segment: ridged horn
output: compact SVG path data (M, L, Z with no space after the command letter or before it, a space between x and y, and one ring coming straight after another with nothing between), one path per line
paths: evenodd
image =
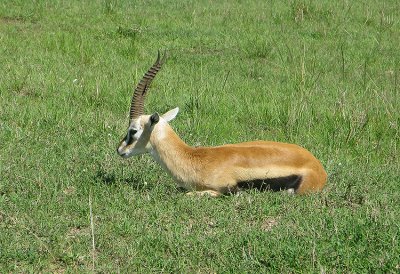
M160 52L159 50L156 62L153 65L145 74L135 89L132 97L130 111L130 121L131 121L144 114L144 101L149 87L152 81L155 77L157 73L160 69L166 58L166 51L162 59L160 59Z

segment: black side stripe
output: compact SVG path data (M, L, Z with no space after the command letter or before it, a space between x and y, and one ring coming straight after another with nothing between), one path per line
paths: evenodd
M298 175L289 175L291 176L272 178L262 179L258 179L247 181L239 182L238 184L239 188L246 189L254 188L259 190L261 191L265 191L269 190L276 191L291 189L295 189L296 191L298 187L299 187L302 180L302 177Z

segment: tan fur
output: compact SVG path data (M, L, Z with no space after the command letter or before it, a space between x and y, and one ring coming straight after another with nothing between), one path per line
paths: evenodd
M181 140L165 121L155 126L150 135L151 154L173 177L181 186L189 190L211 193L216 197L215 193L226 193L237 189L238 182L259 179L275 178L296 175L302 176L302 181L296 193L304 193L318 191L324 187L328 176L321 164L309 151L294 144L290 144L266 141L257 141L213 147L190 147Z

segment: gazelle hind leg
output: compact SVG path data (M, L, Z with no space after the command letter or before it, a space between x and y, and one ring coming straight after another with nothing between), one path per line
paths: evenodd
M193 191L186 193L186 195L191 196L201 196L208 195L212 197L217 197L221 195L221 193L213 190L206 190L202 191Z
M296 191L297 194L303 194L307 193L320 191L324 186L326 182L327 176L325 172L321 172L320 174L312 170L307 170L302 176L302 180L300 184L300 185Z

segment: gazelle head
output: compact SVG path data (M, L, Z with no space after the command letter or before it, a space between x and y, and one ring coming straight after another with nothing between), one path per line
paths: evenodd
M127 158L131 156L137 155L149 152L152 148L150 142L150 137L156 124L160 122L167 122L175 118L179 110L178 108L173 109L162 115L155 113L151 115L144 115L144 102L149 86L164 62L166 57L166 53L161 60L159 51L158 56L156 61L150 69L145 74L135 89L132 97L130 110L129 125L126 136L121 141L117 149L117 153L122 157Z

